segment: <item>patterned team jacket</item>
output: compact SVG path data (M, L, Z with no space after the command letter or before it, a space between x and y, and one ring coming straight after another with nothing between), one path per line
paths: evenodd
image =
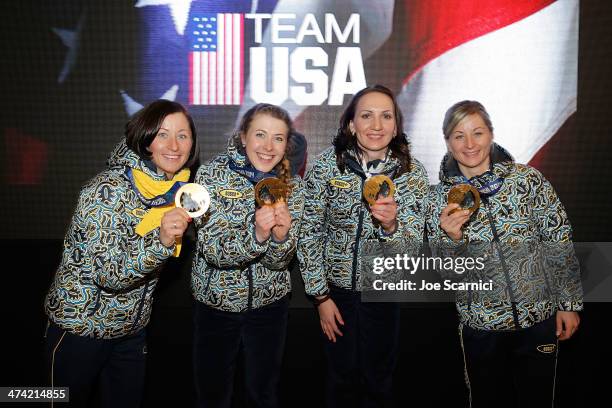
M226 153L221 154L198 170L195 181L208 189L211 197L211 205L206 215L196 221L198 241L192 272L192 293L196 300L216 309L231 312L241 312L270 304L282 298L291 291L289 264L294 256L302 216L304 201L302 180L298 178L291 179L292 189L288 202L292 223L286 240L277 243L272 237L262 243L256 241L254 220L255 210L254 185L247 178L228 167L231 158L239 167L245 165L245 158L230 144Z
M375 225L362 193L366 175L359 169L347 167L343 173L338 169L334 147L324 150L305 177L306 191L306 200L303 221L298 249L301 271L307 295L318 296L328 292L330 283L337 287L358 291L362 290L361 271L361 253L365 242L378 241L402 241L412 248L414 243L420 249L423 239L429 182L424 168L414 157L409 171L393 179L396 189L394 196L398 206L398 229L387 237L380 226ZM395 159L390 159L383 172L390 175L399 167L399 162Z
M431 190L430 204L427 227L429 240L435 254L442 256L481 258L485 267L466 276L466 281L475 282L479 280L493 283L493 289L457 290L457 306L462 323L476 329L485 330L513 330L529 327L554 315L557 310L578 311L582 309L582 290L579 275L579 265L573 249L571 227L566 213L553 188L540 172L529 166L515 163L513 159L503 148L494 144L491 160L493 174L504 179L500 191L481 202L480 206L463 227L463 239L459 242L452 241L439 226L440 215L447 202L447 194L452 186L466 181L459 171L455 160L448 153L443 160L440 173L440 183Z
M81 190L77 206L66 234L62 259L46 298L45 310L50 320L65 330L78 335L105 339L121 337L131 334L146 326L150 317L153 292L157 282L157 273L161 264L173 254L173 248L167 248L159 241L159 227L142 238L135 233L135 228L148 208L142 203L126 175L126 169L133 168L141 170L162 181L163 177L151 170L122 141L113 151L108 161L109 168L91 179Z

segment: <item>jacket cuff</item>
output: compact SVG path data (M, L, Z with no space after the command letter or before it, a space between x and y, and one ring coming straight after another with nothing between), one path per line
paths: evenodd
M564 311L575 312L582 311L584 307L583 301L562 301L558 303L558 310L560 311Z

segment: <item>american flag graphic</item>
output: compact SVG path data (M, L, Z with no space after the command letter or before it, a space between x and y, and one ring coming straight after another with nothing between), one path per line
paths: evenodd
M191 17L189 37L190 41L189 64L189 104L194 105L239 105L243 102L244 84L243 66L244 62L244 15L240 13L216 13Z

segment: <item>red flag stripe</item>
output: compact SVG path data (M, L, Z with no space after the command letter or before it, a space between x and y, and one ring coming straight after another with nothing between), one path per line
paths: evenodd
M537 12L554 2L554 0L487 0L468 2L461 0L431 0L418 1L404 0L404 4L409 21L405 26L405 45L409 51L410 66L406 77L403 82L404 86L427 63L449 50L471 40L509 25Z

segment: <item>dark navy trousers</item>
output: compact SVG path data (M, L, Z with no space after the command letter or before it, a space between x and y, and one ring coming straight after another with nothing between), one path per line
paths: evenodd
M336 343L332 342L322 333L328 365L326 387L326 403L328 407L388 407L393 405L392 385L393 374L397 361L399 340L400 312L398 303L370 303L362 302L360 292L331 287L331 296L338 308L345 324L339 327L344 336L336 336Z
M145 328L132 335L114 339L97 339L73 334L62 329L51 322L46 333L45 354L50 384L59 387L69 387L69 403L56 404L62 407L85 407L98 406L111 408L122 407L139 408L142 399L144 386L146 354L146 336Z
M505 407L535 408L552 407L554 398L558 343L556 335L556 321L554 316L529 328L513 331L491 331L477 330L465 325L460 325L460 336L465 360L466 382L469 389L472 408Z
M286 336L289 302L289 296L285 297L269 305L239 313L221 311L207 306L200 302L196 302L194 317L194 372L198 407L215 408L230 407L231 403L236 365L239 353L243 353L246 400L247 407L278 407L279 381Z

